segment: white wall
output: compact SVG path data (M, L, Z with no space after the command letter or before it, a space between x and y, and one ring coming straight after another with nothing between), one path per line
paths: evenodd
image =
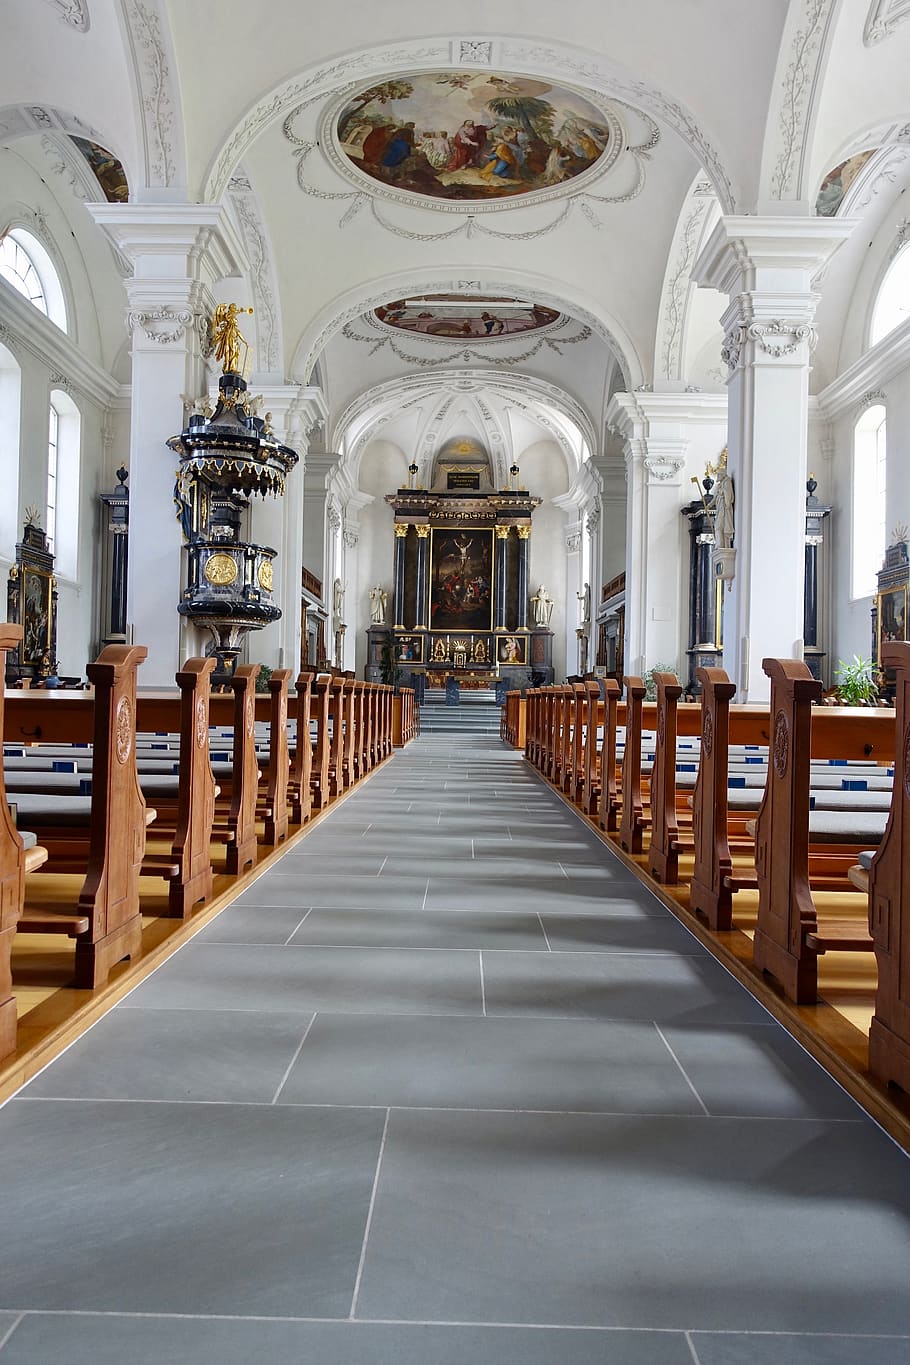
M366 661L366 632L370 622L368 590L378 582L389 592L388 605L390 614L393 603L394 510L385 502L385 495L407 485L408 458L399 446L389 441L376 439L367 446L361 459L359 485L361 492L373 495L374 500L359 512L360 542L358 548L356 579L348 584L345 606L348 618L348 632L355 635L355 671L362 677Z
M569 481L564 456L558 444L551 440L543 440L528 446L518 457L522 483L532 495L543 499L541 506L533 512L530 545L529 586L532 594L542 582L555 602L551 624L553 632L553 666L558 680L575 671L576 659L566 659L566 623L574 630L577 620L578 604L574 596L569 600L565 538L566 517L563 510L550 501L569 492Z

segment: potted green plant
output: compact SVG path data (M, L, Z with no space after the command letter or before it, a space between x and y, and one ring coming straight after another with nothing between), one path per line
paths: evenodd
M873 706L879 701L879 692L874 678L872 661L855 654L849 664L840 659L836 673L838 701L847 706Z
M654 702L657 698L657 687L654 675L656 673L663 672L676 673L676 664L656 663L653 667L647 670L643 676L643 682L645 686L645 700Z

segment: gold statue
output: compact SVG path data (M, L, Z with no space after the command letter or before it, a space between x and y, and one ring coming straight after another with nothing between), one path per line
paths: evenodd
M253 313L253 308L244 309L232 304L219 304L216 308L211 321L211 337L215 359L221 363L223 373L241 373L241 347L245 347L245 354L249 352L249 346L241 333L237 320L238 314Z

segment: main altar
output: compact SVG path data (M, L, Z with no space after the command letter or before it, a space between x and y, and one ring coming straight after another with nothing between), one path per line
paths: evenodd
M394 549L391 618L369 626L367 678L388 676L390 665L404 672L425 673L428 686L442 686L449 676L468 686L491 685L498 677L515 686L528 686L533 672L539 682L552 680L552 633L547 626L529 626L529 562L532 513L541 501L518 486L519 469L511 467L508 489L495 488L489 455L474 441L458 441L445 448L437 459L431 488L401 488L385 498L394 511ZM417 470L412 464L409 477L414 484Z

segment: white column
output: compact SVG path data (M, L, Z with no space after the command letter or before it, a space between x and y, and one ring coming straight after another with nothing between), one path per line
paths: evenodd
M213 306L211 287L216 281L237 272L243 251L219 205L119 204L89 204L93 216L134 266L133 277L126 281L132 348L130 467L131 510L127 614L134 641L150 651L141 673L142 687L171 687L181 661L181 620L176 611L183 583L181 537L174 511L173 494L176 460L164 444L184 426L184 396L192 398L205 391L205 375L202 348Z
M724 606L724 667L738 686L738 701L767 700L770 684L761 667L764 657L800 658L802 647L809 360L815 343L813 324L818 296L811 291L811 278L856 225L852 220L761 217L730 217L720 220L696 262L691 276L699 284L728 293L731 302L721 321L726 333L722 356L729 369L728 470L735 488L735 568Z
M304 485L304 515L303 562L310 572L319 576L322 582L322 604L332 616L332 579L334 575L334 561L331 556L331 534L327 526L328 481L342 457L338 453L310 452L307 457ZM327 639L327 651L331 657L332 641Z
M286 667L295 670L300 666L302 633L301 596L301 572L303 561L304 507L308 433L324 417L325 405L321 390L297 385L255 387L262 396L260 416L271 414L271 427L278 439L299 453L300 462L289 475L284 498L252 499L252 537L257 543L271 545L279 551L276 565L275 596L282 613L281 619L248 637L251 657L272 667Z

